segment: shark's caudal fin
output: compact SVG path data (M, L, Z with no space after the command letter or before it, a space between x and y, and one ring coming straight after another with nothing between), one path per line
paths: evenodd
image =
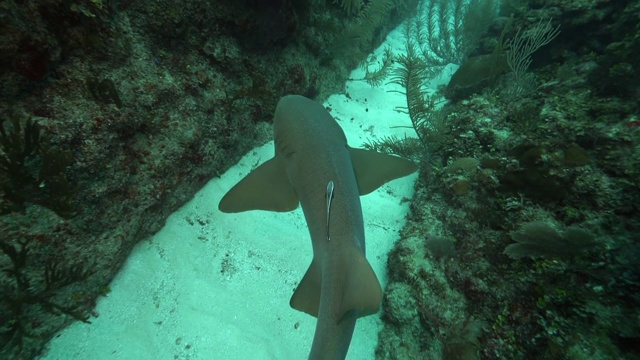
M358 318L376 313L379 309L382 296L382 291L378 280L372 268L362 253L354 249L350 254L343 254L342 258L344 261L338 265L344 268L340 273L344 276L342 280L342 296L339 314L338 318L342 318L349 312L354 312ZM299 284L290 301L290 306L317 318L319 309L322 279L319 263L313 261Z
M291 211L297 208L299 201L298 197L288 177L285 167L280 158L274 157L261 165L246 176L224 195L218 206L220 211L227 213L232 213L250 210L264 210L282 212Z
M374 151L354 148L349 148L350 153L360 194L365 195L375 190L387 182L399 178L406 176L417 170L417 166L412 161L398 157L380 153Z

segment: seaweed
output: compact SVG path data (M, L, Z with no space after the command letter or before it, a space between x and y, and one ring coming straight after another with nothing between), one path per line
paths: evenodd
M560 32L560 25L553 27L550 20L541 20L534 26L524 31L519 30L509 43L509 49L506 54L506 61L511 71L507 80L507 85L504 90L504 95L508 98L516 98L527 94L537 89L535 75L527 71L532 62L532 54L541 47L551 42Z
M70 199L75 188L65 174L67 167L71 165L72 157L70 152L59 150L51 146L42 134L39 124L30 118L23 121L17 115L8 120L0 121L0 188L3 200L0 204L0 215L15 211L24 211L26 203L33 203L49 208L62 217L69 218L75 213Z
M372 0L363 8L358 12L355 20L345 31L341 31L339 36L335 39L331 47L331 52L335 54L343 54L350 51L356 50L360 51L363 47L368 49L375 34L375 30L379 28L387 18L392 9L396 8L398 5L391 0Z
M23 128L18 118L12 118L13 131L7 132L3 122L0 128L0 141L4 154L0 158L0 171L12 175L11 180L15 182L23 181L29 179L29 174L26 172L25 163L28 159L37 155L39 149L40 139L40 128L37 123L29 119L25 123Z
M362 146L366 149L388 154L392 154L407 158L417 162L421 161L422 149L422 145L418 139L406 136L401 138L394 135L382 137L380 140L369 140Z
M459 0L450 1L446 0L429 0L420 2L418 9L418 15L409 21L407 40L416 41L420 56L427 65L436 70L436 76L449 63L460 64L477 49L481 39L487 31L490 23L496 14L496 3L492 0L473 0L469 1Z
M0 328L0 354L15 356L25 351L25 339L38 338L37 329L39 322L36 312L32 311L32 306L37 306L45 312L56 316L67 315L86 323L90 323L87 311L76 305L66 306L54 300L58 292L69 285L87 279L92 273L88 267L78 264L63 266L60 260L54 259L47 260L43 268L38 271L29 268L28 258L30 253L29 240L16 241L16 245L10 243L3 238L0 242L0 252L10 259L10 264L1 269L9 280L0 282L1 293L0 298L0 318L3 324Z
M392 51L388 46L384 51L382 57L380 66L376 69L370 72L370 67L373 62L370 58L360 66L364 69L365 73L363 80L367 82L370 86L375 87L381 85L384 80L388 77L391 70L393 66L395 60L395 56Z
M408 39L406 45L406 53L397 58L398 67L392 72L391 82L401 86L405 89L407 104L406 110L410 117L413 126L422 144L426 146L426 140L422 135L421 129L424 127L431 111L434 105L431 98L424 97L421 89L427 76L428 68L424 61L418 57L416 47L414 43Z
M359 12L361 8L363 3L362 0L341 0L340 5L345 12L350 15L355 14ZM338 3L338 0L334 0L333 2L334 4Z
M395 110L405 112L409 115L413 127L424 149L432 154L437 150L448 137L449 129L446 122L448 113L447 109L438 106L441 99L439 95L430 95L425 92L424 85L433 75L434 68L428 66L424 59L419 56L416 44L407 36L406 53L396 58L398 66L392 73L390 82L401 86L405 89L403 93L406 97L407 106Z

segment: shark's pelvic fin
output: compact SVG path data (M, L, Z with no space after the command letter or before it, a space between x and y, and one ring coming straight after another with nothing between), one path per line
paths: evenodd
M417 170L417 166L412 161L402 158L369 150L353 148L349 148L360 195L365 195L375 190L387 182L410 174Z
M299 311L304 312L317 318L318 314L320 299L322 277L320 268L316 262L312 261L311 265L310 265L295 291L290 300L290 306Z
M263 210L283 212L291 211L298 207L299 199L288 177L284 164L280 158L274 157L261 165L250 173L225 194L218 206L220 211L227 213L233 213L251 210Z

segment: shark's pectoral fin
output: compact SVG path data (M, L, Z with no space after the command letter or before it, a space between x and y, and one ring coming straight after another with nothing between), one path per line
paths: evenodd
M340 311L341 319L349 316L354 312L360 317L371 315L379 311L382 297L382 290L379 282L370 264L362 253L354 251L349 257L350 268L346 273L343 286L343 297Z
M220 202L218 207L220 211L228 213L240 212L250 210L264 210L281 212L294 210L298 206L299 200L297 195L289 179L284 165L281 159L274 157L261 165L251 172L226 193Z
M318 316L320 298L321 284L321 275L320 268L314 260L312 262L290 300L290 306L295 309L316 317Z
M408 175L417 170L417 166L412 161L402 158L369 150L353 148L349 148L360 195L368 194L389 181Z

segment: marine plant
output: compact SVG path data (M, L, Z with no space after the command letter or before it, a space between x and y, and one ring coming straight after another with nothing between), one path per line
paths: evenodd
M343 10L348 14L354 14L358 12L362 6L363 3L362 0L334 0L333 3L335 4L339 2Z
M509 49L506 54L506 58L508 66L511 71L506 82L505 93L511 95L510 97L523 95L533 90L537 87L535 83L535 76L531 73L527 71L532 61L531 55L541 47L552 41L560 33L559 25L554 27L550 20L540 20L537 24L530 28L523 31L520 28L516 34L509 43Z
M18 358L25 355L27 339L38 337L38 328L41 321L37 311L33 311L33 307L38 307L46 313L57 316L66 315L89 324L87 312L78 305L64 305L55 299L56 295L64 288L71 284L84 280L92 273L90 269L81 264L63 265L58 259L49 259L40 267L30 262L31 239L26 239L15 241L4 236L0 241L0 252L11 261L1 269L4 276L0 280L0 332L0 355L12 358Z
M477 49L481 39L486 33L492 19L496 16L497 10L496 2L492 0L422 0L418 7L418 15L409 20L407 31L407 41L415 44L417 54L428 67L437 73L450 63L460 64Z
M417 15L410 19L405 26L405 53L400 55L394 54L387 50L383 56L382 65L376 71L369 71L369 66L365 65L366 72L364 80L374 86L381 83L383 78L389 76L390 82L403 86L408 106L396 110L407 112L417 135L426 153L435 153L442 143L448 138L449 130L446 124L448 112L440 106L442 94L431 94L425 86L434 78L450 63L460 63L470 55L477 47L481 38L486 33L490 20L496 15L496 3L492 0L422 0L417 7ZM395 143L406 141L402 139L392 139ZM395 63L395 68L391 68Z
M42 136L39 124L30 118L24 120L18 116L14 116L9 120L0 120L0 186L2 193L3 201L0 205L0 214L24 210L26 203L34 203L49 208L62 217L69 217L73 215L73 208L71 204L71 196L73 192L73 187L65 173L66 168L71 164L71 153L53 148Z
M368 51L376 30L383 24L384 20L388 18L389 13L398 6L393 0L372 0L358 12L355 18L345 30L340 33L333 42L331 49L331 53L343 53L355 50L362 51L364 47Z

